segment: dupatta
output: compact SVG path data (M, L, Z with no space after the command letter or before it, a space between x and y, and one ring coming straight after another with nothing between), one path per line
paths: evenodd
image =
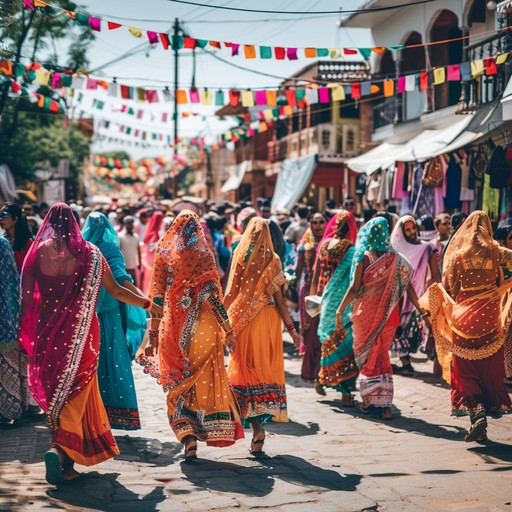
M280 259L274 252L269 227L265 220L255 216L250 221L233 256L226 292L225 304L235 335L239 334L258 314L271 300L273 296L286 281Z
M133 283L132 277L127 273L124 258L120 248L118 234L106 216L100 212L93 212L87 218L82 231L83 238L98 247L105 258L116 281L121 285L126 281ZM146 328L146 313L144 309L117 301L105 289L101 288L96 311L100 313L113 309L117 306L120 308L123 328L130 355L132 359L142 342Z
M94 377L97 366L98 352L89 339L102 278L102 256L97 248L84 240L70 207L65 204L56 204L49 211L25 260L21 277L22 299L22 321L20 333L20 342L29 356L29 385L34 398L47 414L50 428L58 428L60 411L73 396L81 392Z
M383 254L364 270L361 289L353 303L352 316L354 339L353 349L356 362L359 368L363 366L374 343L381 333L391 314L406 290L412 275L412 268L407 259L395 251L390 245L389 229L387 220L382 217L373 218L362 228L357 238L351 272L353 278L357 264L364 259L365 253L373 251Z
M150 299L163 307L163 315L159 327L159 349L156 357L140 356L139 362L162 386L165 392L177 386L186 378L190 376L188 355L190 343L197 327L200 310L207 300L214 295L221 299L222 295L218 272L215 260L206 240L198 216L190 210L182 210L156 247L150 289Z

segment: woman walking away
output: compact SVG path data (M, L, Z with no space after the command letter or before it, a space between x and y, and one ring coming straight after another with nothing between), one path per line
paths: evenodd
M0 237L0 302L0 422L7 422L20 419L29 412L31 400L27 377L27 355L19 349L18 340L20 294L19 293L19 275L13 250L6 238Z
M101 285L117 300L148 309L155 314L160 314L161 308L117 284L104 258L98 248L83 239L70 207L64 204L56 204L50 210L26 258L22 274L22 322L20 334L21 343L29 355L29 382L31 392L47 415L52 434L51 449L45 455L47 481L53 485L80 476L74 469L74 463L89 466L106 460L120 453L111 432L107 415L99 393L97 371L100 336L98 321L95 312Z
M291 321L282 290L285 280L280 260L273 250L269 226L264 219L256 217L251 219L233 256L226 294L226 305L229 317L237 339L237 350L231 354L228 370L229 379L240 407L242 420L244 427L252 426L253 436L250 453L254 455L262 454L265 437L264 425L269 421L288 422L285 382L282 328L282 320L293 339L294 343L297 347L301 339Z
M179 441L184 444L185 460L191 461L197 458L197 440L203 441L209 446L223 447L231 445L244 436L235 399L230 388L224 364L224 342L231 352L237 347L224 305L218 271L214 257L207 244L198 216L189 210L182 210L157 246L151 281L151 299L164 306L162 320L153 320L148 343L143 352L139 351L138 360L153 377L157 378L167 396L168 415L171 427Z
M406 290L414 305L419 308L418 299L411 284L412 268L407 259L395 251L390 245L388 223L384 218L378 217L371 220L363 227L358 235L355 248L355 254L351 269L352 284L338 309L337 316L338 327L342 327L343 313L353 300L352 315L354 343L354 356L360 372L358 381L362 400L361 411L366 414L372 406L380 409L382 419L392 419L393 381L389 350L396 329L400 324L398 304ZM421 309L422 317L427 313Z
M146 312L142 309L119 302L102 287L98 298L97 311L100 328L100 349L98 367L98 379L101 395L108 415L111 428L130 430L139 429L140 423L135 386L131 365L131 353L135 353L142 341L146 327ZM117 234L111 223L103 213L93 212L87 218L82 232L84 239L98 247L105 258L117 283L143 298L143 293L134 286L131 276L127 273Z
M318 246L313 280L310 291L310 295L323 296L326 287L338 265L345 259L347 249L354 244L357 234L357 226L354 216L346 210L340 210L328 223L321 241ZM306 348L303 361L301 373L303 380L315 383L315 390L321 395L326 395L323 386L319 381L320 365L322 354L322 348L318 333L320 317L316 316L311 321L308 331L305 335L305 344ZM346 405L350 399L346 397L345 401Z
M353 406L353 396L351 392L354 387L358 373L358 369L353 356L353 337L351 323L352 306L350 304L345 310L343 316L343 328L337 328L336 321L336 312L351 283L350 272L354 255L354 249L353 240L346 237L341 239L340 243L343 248L343 256L326 285L322 297L321 310L317 333L321 344L321 355L319 377L320 385L332 388L342 393L342 406ZM356 230L356 222L352 213L344 210L338 214L338 233L343 232L355 234Z
M453 237L447 249L444 260L443 285L433 284L422 298L422 304L430 310L433 333L438 346L452 353L451 370L451 392L452 414L457 416L470 415L471 427L464 441L483 441L487 439L487 414L496 417L512 412L511 401L505 386L504 343L510 320L508 317L512 301L510 291L512 281L503 284L502 252L508 250L499 246L493 238L491 223L487 215L481 211L474 211L467 219Z

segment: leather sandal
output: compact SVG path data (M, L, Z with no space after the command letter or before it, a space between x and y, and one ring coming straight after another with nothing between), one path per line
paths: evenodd
M464 438L465 442L469 442L481 440L487 440L486 429L487 431L487 421L486 417L479 417L476 421L472 426Z
M260 444L263 449L263 445L265 441L265 438L257 440L253 439L252 438L251 445L250 454L254 456L266 455L265 454L265 452L261 449L262 450L255 450L255 446Z

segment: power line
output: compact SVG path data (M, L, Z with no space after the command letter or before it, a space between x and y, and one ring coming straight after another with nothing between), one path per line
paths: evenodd
M320 14L335 14L339 15L339 9L326 11L311 11L310 13L307 11L290 11L284 12L281 10L275 10L253 9L235 7L215 6L197 3L189 0L167 0L168 2L184 4L213 9L218 9L231 11L255 13L282 14L287 15ZM429 3L436 1L437 0L422 0L414 2L384 7L376 7L372 9L367 9L343 10L343 14L359 14L372 13L386 11L417 5Z

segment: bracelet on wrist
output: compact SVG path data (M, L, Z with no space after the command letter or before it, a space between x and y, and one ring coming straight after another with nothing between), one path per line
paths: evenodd
M285 327L288 332L289 332L294 329L295 329L295 327L293 323L289 323L291 324L285 324Z
M143 307L143 309L147 311L151 308L152 304L151 300L148 298L146 298Z

